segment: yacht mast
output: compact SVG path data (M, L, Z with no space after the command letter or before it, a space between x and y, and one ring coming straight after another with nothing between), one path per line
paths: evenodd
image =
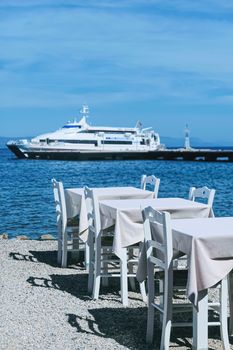
M81 111L80 109L80 113L83 117L87 118L89 115L89 109L88 105L84 104L82 107Z

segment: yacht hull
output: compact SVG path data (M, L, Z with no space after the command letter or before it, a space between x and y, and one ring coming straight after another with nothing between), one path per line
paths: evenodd
M8 149L13 153L19 158L21 159L25 159L26 158L24 154L19 148L17 145L13 144L7 144Z
M184 149L169 149L145 151L116 152L116 151L110 152L112 151L107 152L67 151L62 150L56 151L26 151L20 150L17 145L6 145L18 158L30 159L59 160L86 161L91 160L95 161L102 160L162 160L193 161L210 161L233 162L233 150L221 150L199 149L192 149L188 151Z
M18 158L23 159L61 160L77 160L81 161L90 160L121 160L126 159L124 160L150 159L154 159L154 151L144 151L146 152L141 151L115 152L117 151L100 152L64 151L32 151L22 152L16 145L12 146L13 145L6 145Z

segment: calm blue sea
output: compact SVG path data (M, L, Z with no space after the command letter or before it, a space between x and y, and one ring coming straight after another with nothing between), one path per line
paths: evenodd
M86 162L31 160L20 160L15 158L7 148L0 148L0 178L1 182L0 197L0 233L6 233L11 237L19 235L26 235L31 238L35 239L42 235L48 233L56 236L56 224L54 204L51 182L53 177L64 182L64 187L101 186L140 186L140 174L154 174L161 179L159 197L177 196L187 198L190 186L199 186L206 185L216 189L216 194L214 208L216 216L233 216L233 163L222 163L170 161L110 161Z

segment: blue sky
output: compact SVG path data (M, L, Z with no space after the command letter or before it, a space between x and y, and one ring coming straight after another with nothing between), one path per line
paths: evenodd
M183 137L185 123L189 124L192 136L219 144L226 142L233 144L233 2L224 0L94 0L1 0L0 7L0 136L31 136L59 128L68 120L77 115L83 103L87 103L90 108L90 122L97 125L134 126L139 119L145 126L152 126L163 136Z

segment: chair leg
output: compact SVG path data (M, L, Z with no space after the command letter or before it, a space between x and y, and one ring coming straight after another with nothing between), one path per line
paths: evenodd
M154 279L154 265L148 262L147 266L148 274L148 303L147 322L147 326L146 341L148 344L152 344L153 340L154 330L154 307L152 304L154 301L155 294Z
M98 300L99 296L100 287L101 277L101 239L100 235L96 238L95 251L94 277L93 295L93 299Z
M163 327L162 333L161 340L160 350L169 350L170 339L171 327L171 320L170 320L165 317L164 316Z
M89 294L93 294L93 290L94 278L94 268L93 264L91 264L89 269L88 280L88 292Z
M94 300L98 300L99 298L99 294L100 286L101 276L99 274L95 274L94 272L94 278L93 293L93 298Z
M102 263L102 267L101 267L103 271L103 274L107 274L108 272L108 263L103 261ZM103 277L102 279L102 283L103 287L108 287L109 283L108 282L108 277ZM103 254L106 259L108 256L108 251L107 247L105 250L103 247Z
M62 268L66 268L67 266L67 232L65 231L63 235L62 246L62 264L61 262Z
M88 293L93 293L94 274L94 261L95 257L94 246L93 238L91 237L89 238L88 239L88 244L87 242L85 246L86 248L85 254L86 252L85 258L86 264L86 268L88 272Z
M121 299L124 306L128 306L128 289L127 270L127 253L126 248L122 248L122 257L120 262L121 278Z
M229 335L232 336L233 336L233 270L229 273L228 278L228 286L229 302L230 318L229 331Z
M91 243L88 237L88 241L85 244L85 268L88 273L89 271L90 265L89 267L90 261L90 256L91 246L90 248Z
M129 277L129 281L130 285L132 291L136 291L135 277ZM133 253L133 248L128 248L128 256L129 260L133 258L134 252ZM128 263L128 270L130 274L133 274L133 263Z
M62 257L62 244L61 237L58 237L58 248L57 257L57 261L58 265L61 265Z
M171 266L166 272L165 270L164 285L164 298L163 303L164 307L162 331L160 347L160 350L169 350L170 336L171 331L172 313L172 306L173 286L173 266Z
M230 350L229 340L228 336L227 317L227 302L228 284L227 277L225 277L221 282L220 301L220 325L221 337L223 344L224 350Z
M163 308L164 300L164 281L165 280L161 279L159 281L159 293L160 307ZM163 318L163 314L160 313L160 324L162 328Z
M140 292L141 292L143 302L147 303L148 300L146 292L145 282L141 282L143 283L139 283L140 288Z
M199 300L198 305L198 310L195 308L193 308L193 349L208 349L208 295L207 290L206 290L202 292L203 296L201 300Z

